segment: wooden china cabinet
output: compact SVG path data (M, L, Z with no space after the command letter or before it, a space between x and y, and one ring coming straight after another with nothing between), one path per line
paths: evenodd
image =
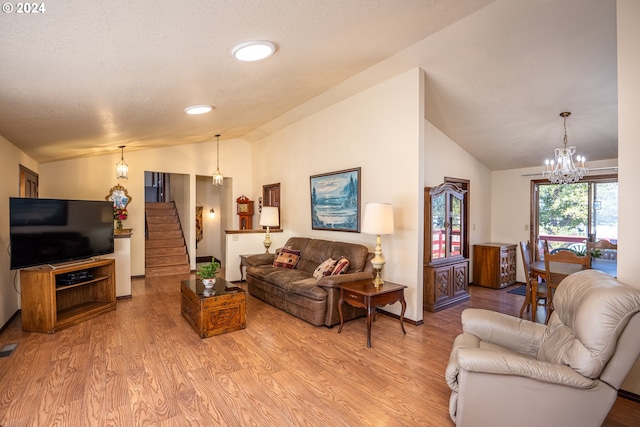
M466 238L466 215L465 197L466 191L454 183L446 182L436 187L425 187L425 220L423 282L423 307L425 311L435 312L455 304L469 299L468 284L469 260L466 256L468 252L468 242Z

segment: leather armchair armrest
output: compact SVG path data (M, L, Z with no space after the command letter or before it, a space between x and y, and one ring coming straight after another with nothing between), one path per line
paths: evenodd
M465 332L477 336L480 340L501 346L517 352L536 357L546 329L546 326L504 314L487 310L479 309L465 309L461 315L463 330Z
M246 258L247 264L252 266L269 265L273 264L275 258L275 254L256 254L258 255L253 255Z
M338 274L340 275L327 276L323 277L317 281L317 286L326 287L337 287L342 284L360 281L369 279L373 280L373 275L368 272L356 272L358 273Z
M457 359L459 369L471 372L477 372L493 374L518 376L548 383L583 389L589 389L596 385L597 381L580 375L570 367L566 365L552 364L512 353L478 348L459 348Z

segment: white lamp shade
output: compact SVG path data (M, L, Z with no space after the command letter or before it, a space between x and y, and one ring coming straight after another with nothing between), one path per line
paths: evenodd
M263 226L267 226L274 227L279 225L278 207L264 206L261 213L260 218L259 225Z
M368 234L379 235L394 234L394 226L393 205L386 203L367 203L365 206L361 231Z

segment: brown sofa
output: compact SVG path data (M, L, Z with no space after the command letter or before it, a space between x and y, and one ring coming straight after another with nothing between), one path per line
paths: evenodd
M286 312L317 326L324 325L330 328L340 322L338 303L340 292L339 285L373 277L373 268L370 261L373 256L364 245L299 237L292 237L286 242L285 247L294 250L298 250L302 253L294 269L290 269L273 266L274 254L255 255L247 258L246 280L250 294ZM316 279L313 275L314 270L324 261L329 258L336 260L345 257L349 260L349 267L346 274L327 276ZM350 320L367 314L363 309L357 309L347 304L342 305L344 320Z

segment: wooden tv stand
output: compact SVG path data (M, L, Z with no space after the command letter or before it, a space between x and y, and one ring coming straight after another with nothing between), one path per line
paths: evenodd
M107 312L115 310L116 306L115 260L106 259L67 266L53 268L49 266L43 266L24 269L20 271L22 329L26 331L49 333L74 325ZM94 278L77 283L56 286L57 276L86 269Z

